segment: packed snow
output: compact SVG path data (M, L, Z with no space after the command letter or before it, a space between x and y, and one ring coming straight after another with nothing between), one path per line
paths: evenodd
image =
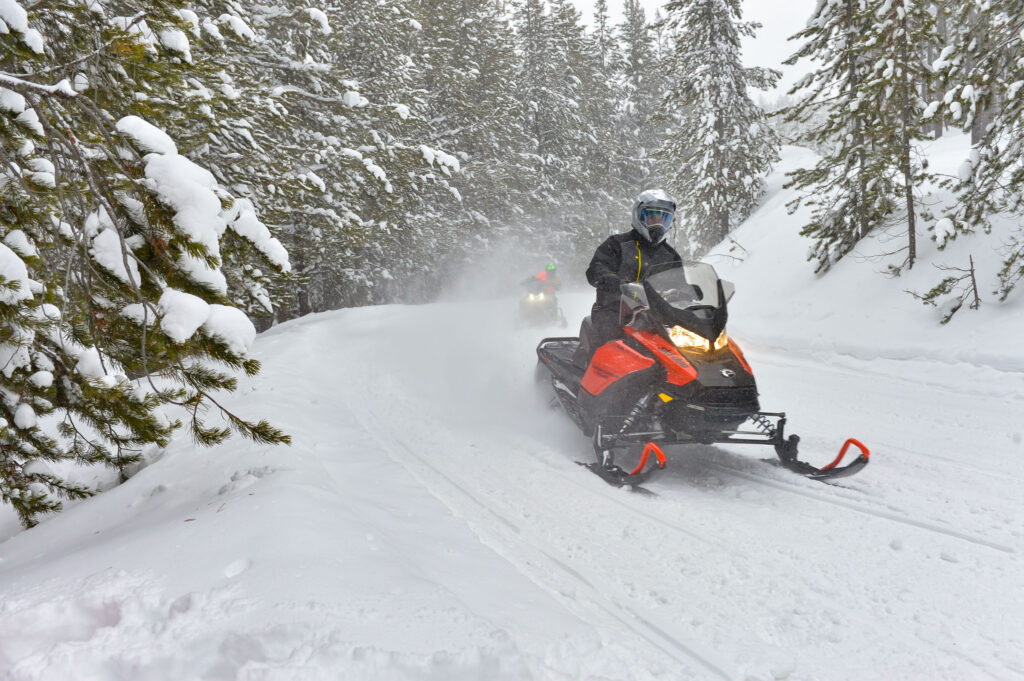
M580 273L562 272L569 288L559 296L571 328L515 328L516 284L501 298L453 294L435 305L356 308L304 317L266 331L252 345L264 369L223 402L241 415L268 418L294 436L291 447L264 447L237 438L211 450L180 437L125 482L22 533L6 508L0 534L0 675L5 681L276 680L445 681L912 680L1024 679L1024 620L1017 595L1024 589L1024 480L1018 463L1024 451L1024 357L1022 296L960 312L949 325L902 290L924 288L939 273L922 265L895 282L882 275L898 235L869 238L824 278L813 275L799 231L804 214L788 216L782 175L775 173L757 213L706 260L737 285L728 328L755 370L765 409L786 411L808 461L829 461L844 438L854 435L872 447L872 463L860 475L827 485L773 467L767 449L700 446L669 451L669 471L640 494L610 487L575 463L591 460L591 446L534 380L535 345L542 336L571 335L593 298ZM934 167L955 169L967 146L955 135L932 149ZM809 151L787 148L781 170L814 161ZM954 261L971 251L971 239L960 238L942 254ZM975 253L980 271L992 278L995 254ZM90 471L106 487L110 474Z

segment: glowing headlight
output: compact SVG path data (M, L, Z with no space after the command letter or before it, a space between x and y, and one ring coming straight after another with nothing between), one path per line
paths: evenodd
M678 325L669 329L669 335L673 343L679 348L685 350L703 352L710 352L712 348L716 351L721 349L728 344L728 338L724 329L715 341L713 345L705 338Z
M544 298L544 293L530 293L527 298L531 301L539 300L543 300Z

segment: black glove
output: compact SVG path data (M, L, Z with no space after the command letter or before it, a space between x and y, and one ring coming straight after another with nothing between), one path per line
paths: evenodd
M609 273L602 276L599 281L597 288L607 291L619 291L621 282L620 278L615 273Z

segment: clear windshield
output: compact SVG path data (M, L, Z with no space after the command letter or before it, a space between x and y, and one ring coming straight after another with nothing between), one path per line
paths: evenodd
M677 267L659 272L648 277L647 282L666 303L677 309L685 309L696 306L711 306L716 308L721 305L718 293L718 276L713 267L705 263L687 263L681 268Z

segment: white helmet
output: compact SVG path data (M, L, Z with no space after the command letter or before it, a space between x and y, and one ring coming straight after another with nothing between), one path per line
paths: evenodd
M650 189L642 192L638 197L634 205L632 213L632 227L646 240L653 245L658 244L665 240L670 229L676 208L676 202L662 189Z

